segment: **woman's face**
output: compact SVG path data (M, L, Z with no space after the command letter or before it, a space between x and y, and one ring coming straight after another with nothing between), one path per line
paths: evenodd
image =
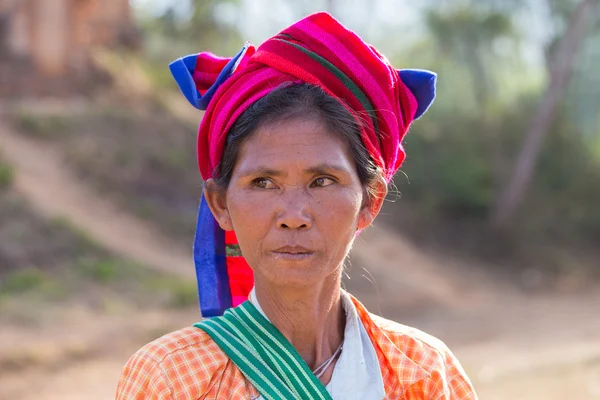
M317 284L329 275L341 272L343 261L349 251L357 230L369 225L379 210L379 205L369 206L347 145L328 131L323 123L316 119L297 119L260 127L242 147L225 196L207 190L206 195L217 220L223 229L235 231L242 253L254 271L257 280L266 280L273 284L298 287Z

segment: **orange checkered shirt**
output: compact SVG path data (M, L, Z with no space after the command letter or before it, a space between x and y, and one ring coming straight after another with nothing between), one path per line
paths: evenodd
M134 354L125 366L117 388L116 400L139 400L143 399L164 400L228 399L235 400L255 399L260 395L236 366L205 332L195 327L188 327L166 335L148 344ZM359 316L374 345L380 365L387 399L410 400L476 400L477 396L467 376L457 360L444 343L422 332L368 313L362 304L352 297Z

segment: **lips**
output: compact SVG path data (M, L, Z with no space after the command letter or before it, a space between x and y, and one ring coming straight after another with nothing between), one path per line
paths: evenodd
M297 254L302 253L312 253L312 251L304 247L296 245L287 245L274 250L274 252L285 253Z
M297 246L287 245L274 250L272 253L275 258L280 259L292 261L299 261L308 259L314 257L315 252L302 246Z

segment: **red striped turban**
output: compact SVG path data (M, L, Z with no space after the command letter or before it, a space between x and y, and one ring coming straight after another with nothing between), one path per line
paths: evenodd
M302 19L266 41L256 49L248 43L234 58L221 58L208 53L188 56L171 63L171 70L184 95L197 108L206 110L199 128L197 147L199 168L203 179L211 178L221 159L228 132L239 116L253 103L285 83L300 82L317 86L341 102L356 119L361 131L361 138L372 159L384 172L385 178L389 181L403 162L405 155L401 142L412 121L424 113L435 97L435 74L425 70L397 70L372 46L366 43L327 13L317 13ZM224 310L245 300L253 284L252 273L242 256L235 252L237 242L234 234L221 232L203 198L200 207L194 252L202 314L206 316L220 315Z

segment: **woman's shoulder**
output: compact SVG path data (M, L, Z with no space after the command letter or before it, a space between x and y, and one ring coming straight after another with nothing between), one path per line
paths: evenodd
M213 340L203 331L194 327L188 327L167 334L147 344L137 351L129 360L125 366L118 385L117 398L121 399L138 398L129 396L130 393L155 393L171 394L178 391L202 393L210 386L211 379L219 370L223 370L227 363L227 357Z
M143 346L137 353L151 358L160 363L171 362L176 359L195 360L199 360L208 357L217 361L221 358L225 362L227 358L217 345L206 332L193 326L189 326L169 333Z
M445 353L450 351L444 342L434 336L413 327L402 324L371 313L370 316L376 326L393 342L403 348L410 344L417 345L423 349L429 349L434 352Z
M448 348L441 340L418 329L392 321L370 312L356 298L351 297L361 320L369 332L371 339L384 346L392 344L390 351L399 350L407 355L413 350L417 350L426 353L434 353L445 354L449 352Z
M415 385L411 386L411 390L419 390L434 397L444 392L452 393L451 399L477 399L471 383L461 364L443 341L418 329L395 322L373 314L368 314L376 328L372 330L373 340L377 342L385 358L394 366L402 366L402 368L395 368L401 379L411 380L418 376L422 376L421 386ZM402 374L408 374L403 379ZM445 399L449 397L438 397Z
M440 339L416 328L392 321L376 315L370 314L372 321L383 335L382 342L393 345L392 353L397 350L430 373L434 370L444 370L447 368L453 368L459 364L454 355L447 345Z

